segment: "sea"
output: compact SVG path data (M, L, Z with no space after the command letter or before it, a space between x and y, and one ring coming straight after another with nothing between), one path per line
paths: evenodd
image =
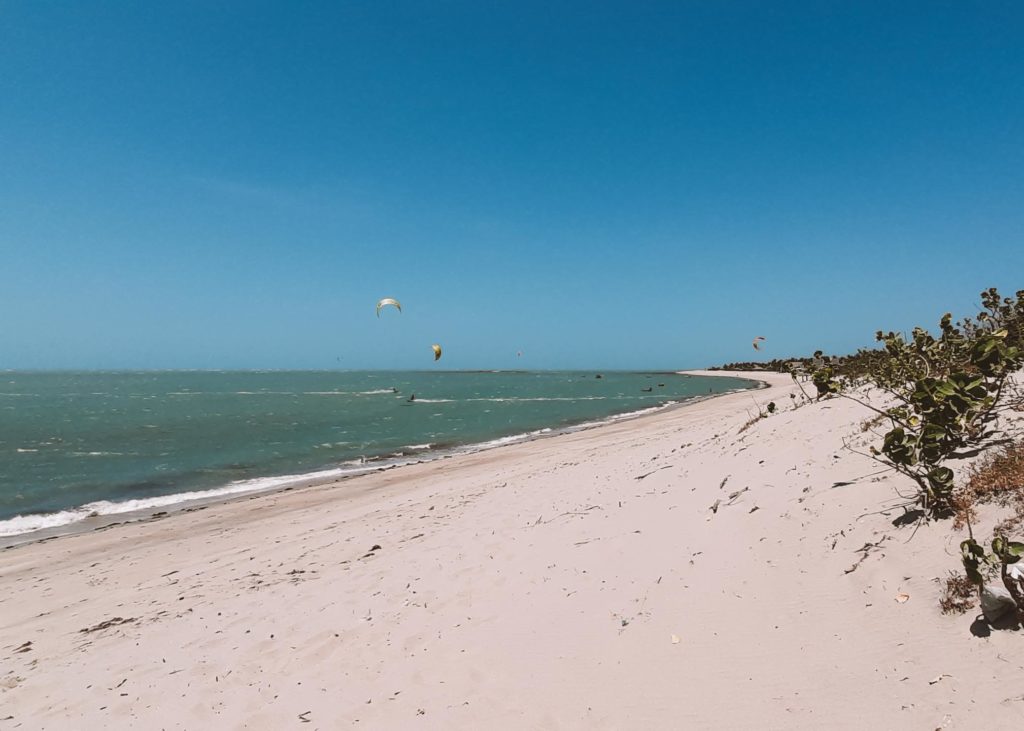
M641 372L491 371L486 372L244 371L150 371L142 372L0 372L0 537L72 525L91 517L121 514L274 489L316 478L342 477L457 453L485 449L629 417L715 394L759 387L757 382L744 379Z

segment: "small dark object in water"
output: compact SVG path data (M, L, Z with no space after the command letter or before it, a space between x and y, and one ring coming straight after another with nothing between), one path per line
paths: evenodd
M645 388L641 389L642 392L652 392L653 389L650 387Z
M665 385L664 383L660 383L656 385L658 385L658 387L664 387Z
M595 379L601 379L604 377L600 374L596 374L595 377Z
M416 400L415 394L412 394L408 400L406 401L411 402L412 402Z
M393 393L399 393L399 391L397 388L393 387L391 389Z

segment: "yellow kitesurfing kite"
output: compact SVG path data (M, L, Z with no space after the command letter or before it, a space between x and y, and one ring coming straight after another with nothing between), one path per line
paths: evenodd
M440 359L442 354L442 347L438 344L434 344L431 346L434 353L434 360L436 361Z
M766 340L766 338L762 336L758 336L754 338L752 344L754 349L760 352L761 348L760 343Z
M382 308L388 305L391 305L397 308L400 313L402 310L401 305L396 299L392 298L383 298L377 303L376 308L376 314L379 319Z

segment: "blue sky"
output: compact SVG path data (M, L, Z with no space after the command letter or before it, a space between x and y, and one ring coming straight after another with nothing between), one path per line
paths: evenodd
M1024 288L1024 5L1018 2L668 2L662 3L286 2L23 2L0 4L0 368L432 367L429 344L441 341L450 368L676 368L751 357L753 336L768 337L764 357L869 346L875 329L932 325L943 311L971 312L983 287ZM373 303L385 295L402 299L405 312L377 320Z

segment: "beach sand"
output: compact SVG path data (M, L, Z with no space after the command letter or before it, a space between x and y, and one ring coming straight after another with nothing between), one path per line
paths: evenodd
M1024 728L1024 632L972 636L972 616L941 616L937 602L945 576L958 568L958 536L946 523L895 527L901 511L875 512L896 503L907 482L843 446L844 439L862 448L879 440L859 427L872 413L850 399L832 399L792 410L795 387L787 376L756 374L773 388L734 394L620 423L348 480L213 505L193 511L0 551L0 729L134 728L369 729ZM757 401L782 410L739 433Z

